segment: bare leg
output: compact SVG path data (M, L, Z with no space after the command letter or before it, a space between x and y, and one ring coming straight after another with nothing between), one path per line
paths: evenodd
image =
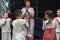
M33 40L32 37L29 37L29 40Z

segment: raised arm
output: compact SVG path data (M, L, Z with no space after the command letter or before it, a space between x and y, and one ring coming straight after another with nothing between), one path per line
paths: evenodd
M27 11L23 8L21 10L22 14L21 17L24 18L25 18L26 14Z
M29 11L30 17L33 18L34 18L34 15L35 13L33 8L32 7Z
M6 21L1 19L0 20L0 26L2 26L6 24Z

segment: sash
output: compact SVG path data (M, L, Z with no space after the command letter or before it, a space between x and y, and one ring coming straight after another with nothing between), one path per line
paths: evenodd
M27 19L28 23L29 27L28 26L27 33L29 33L30 32L31 34L30 25L30 18Z
M60 23L58 19L57 18L56 20L58 23L59 25Z

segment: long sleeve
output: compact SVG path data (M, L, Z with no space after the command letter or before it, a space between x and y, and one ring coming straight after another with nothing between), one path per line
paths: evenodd
M45 29L45 22L43 21L42 31L43 30Z
M5 21L1 20L0 21L0 26L4 25L5 23Z
M54 18L53 23L54 28L57 28L58 24L56 20L56 18Z

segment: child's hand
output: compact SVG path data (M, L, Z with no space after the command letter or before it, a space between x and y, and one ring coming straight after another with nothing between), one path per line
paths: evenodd
M5 25L7 20L8 19L5 19Z
M12 22L12 20L13 19L9 18L10 22Z

